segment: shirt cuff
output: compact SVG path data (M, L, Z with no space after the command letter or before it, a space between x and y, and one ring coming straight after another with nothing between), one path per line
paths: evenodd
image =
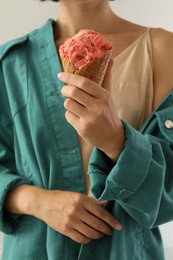
M20 225L22 215L17 214L13 214L6 211L4 205L6 196L9 191L23 184L27 184L31 185L28 180L12 174L7 174L6 176L2 176L1 178L0 193L0 230L4 233L9 234L13 234L19 226L19 223Z
M99 200L121 200L125 199L133 194L144 181L146 177L147 173L152 157L152 148L150 142L139 132L132 127L126 122L122 121L125 131L126 140L124 149L120 155L116 163L113 163L110 158L97 148L94 148L90 159L88 172L89 172L91 184L91 190L94 196Z

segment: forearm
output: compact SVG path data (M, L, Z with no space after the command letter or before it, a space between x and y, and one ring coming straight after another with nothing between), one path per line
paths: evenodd
M124 128L122 124L120 124L120 126L116 129L114 137L112 137L111 141L110 141L108 146L108 143L105 149L103 149L103 151L113 162L116 162L121 153L125 146L125 138L126 140Z
M41 188L35 186L27 185L21 185L16 188L8 192L5 202L5 209L9 212L14 214L18 214L29 215L35 216L40 204L41 200L43 200L43 197L45 193L45 190Z
M26 185L21 185L8 193L6 199L5 204L6 210L12 213L19 214L30 215L35 217L43 221L49 226L55 230L69 237L79 243L87 243L91 241L91 239L98 239L105 235L112 235L112 229L120 230L121 228L119 221L103 208L103 202L97 202L95 199L76 192L72 192L57 190L45 190L37 187Z

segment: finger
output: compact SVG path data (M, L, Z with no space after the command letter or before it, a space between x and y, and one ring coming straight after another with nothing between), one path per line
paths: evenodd
M102 87L107 90L110 91L111 89L111 84L112 70L114 64L114 60L112 59L111 59L108 65L108 66L103 82Z
M72 230L71 231L69 237L73 240L77 242L78 243L82 244L86 244L90 242L92 240L90 239L74 229Z
M108 224L113 228L117 230L121 230L122 228L122 227L119 221L114 217L107 211L104 208L100 207L100 210L97 211L97 215L96 216L100 218Z
M86 224L92 228L93 229L97 230L97 231L102 233L103 234L108 235L112 235L112 229L109 225L99 218L95 216L89 212L85 211L81 220Z
M91 96L87 93L80 89L74 86L65 85L61 90L62 95L66 97L70 97L75 100L79 103L86 107L93 103L93 97Z
M102 220L106 223L111 227L117 230L121 230L122 228L122 227L119 221L114 217L106 210L104 208L100 207L100 205L93 203L87 203L85 204L86 206L88 211L92 213L93 215Z
M87 224L80 221L81 222L77 223L76 228L77 226L77 231L79 232L86 237L90 239L98 239L104 236L104 234L97 230L96 230L93 228L87 225Z
M70 111L66 111L65 115L67 122L71 124L75 129L77 132L79 127L79 122L80 118L71 112Z
M82 76L70 73L64 72L62 72L58 74L58 78L62 81L64 82L68 85L73 85L81 89L90 95L97 98L100 98L101 94L100 93L101 89L100 86L93 81L90 80Z
M77 102L71 98L67 98L64 102L64 106L67 110L71 112L75 115L79 117L83 116L85 113L85 107Z

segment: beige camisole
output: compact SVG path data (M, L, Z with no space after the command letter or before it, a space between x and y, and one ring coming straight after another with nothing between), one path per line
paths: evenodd
M148 28L143 34L128 47L122 52L114 59L114 64L112 72L112 87L111 92L113 100L115 101L118 112L120 118L131 124L134 128L139 129L145 120L149 115L152 111L153 105L153 91L152 52L150 37L149 33L150 29ZM89 177L87 173L89 159L92 151L93 147L87 143L79 136L79 141L81 152L84 173L86 185L87 194L90 195L90 188Z

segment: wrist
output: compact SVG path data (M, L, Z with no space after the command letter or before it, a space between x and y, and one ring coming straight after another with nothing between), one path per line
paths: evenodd
M57 208L57 206L61 200L61 195L62 191L58 190L54 190L36 189L34 197L35 197L35 201L33 203L31 207L29 205L28 210L29 214L41 220L46 222L46 218L47 220L50 216L50 211L51 213L52 209Z
M125 146L125 131L123 126L122 124L115 130L114 135L111 139L109 143L109 145L107 145L106 149L103 150L103 151L114 163L117 160Z
M42 206L44 203L46 195L48 191L44 189L37 187L32 187L32 195L29 190L28 197L30 193L30 198L27 202L25 206L25 209L27 213L27 215L33 216L37 218L39 218L40 214L40 209L41 211Z

